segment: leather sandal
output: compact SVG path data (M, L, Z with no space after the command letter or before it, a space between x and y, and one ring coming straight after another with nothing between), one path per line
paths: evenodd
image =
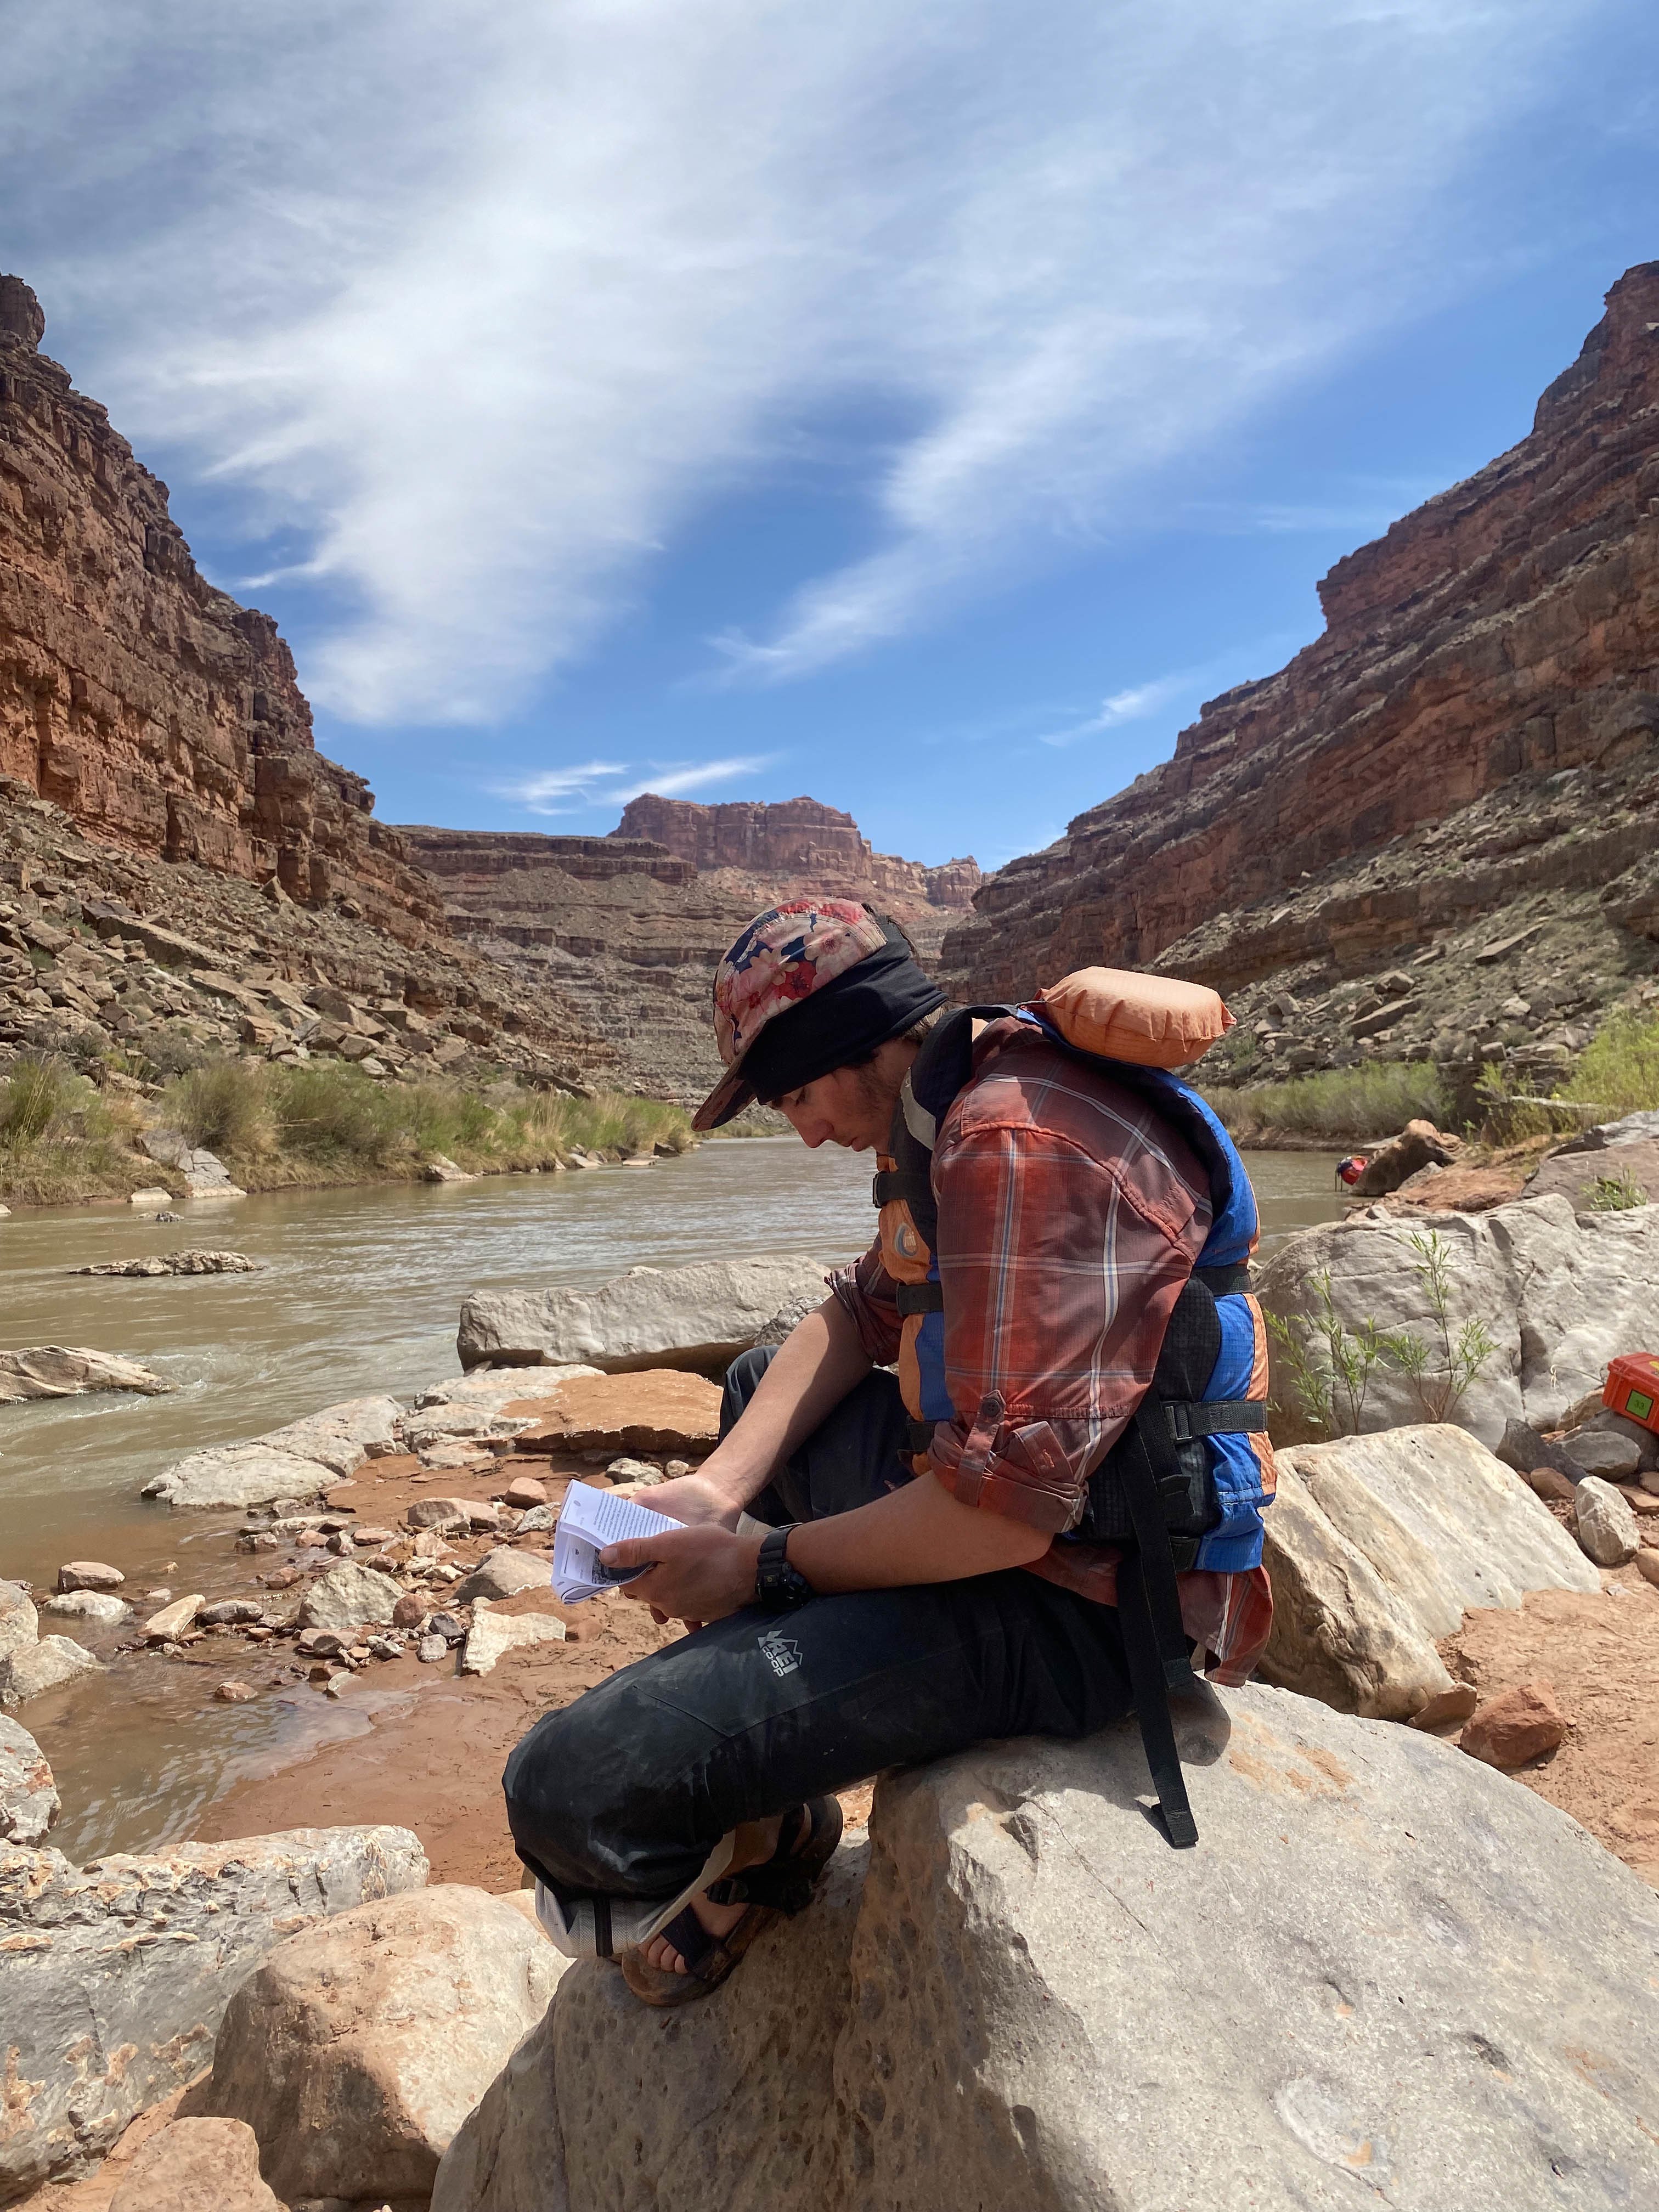
M759 1936L776 1920L799 1913L811 1903L821 1875L842 1839L842 1815L837 1799L830 1796L812 1799L796 1811L806 1816L806 1826L795 1827L793 1843L786 1852L782 1840L769 1859L710 1884L707 1895L716 1905L744 1904L748 1910L723 1937L710 1935L689 1904L659 1932L686 1963L684 1974L651 1966L640 1948L622 1952L617 1961L628 1987L643 2003L665 2009L695 2002L711 1994L726 1979ZM784 1829L788 1830L792 1815L785 1814Z

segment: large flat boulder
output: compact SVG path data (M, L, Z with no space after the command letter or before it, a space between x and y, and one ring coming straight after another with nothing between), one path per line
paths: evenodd
M119 1389L145 1395L164 1395L179 1386L134 1361L88 1348L52 1346L0 1352L0 1405Z
M805 1297L820 1304L825 1292L823 1263L800 1254L708 1261L668 1270L637 1267L592 1290L555 1289L542 1292L473 1292L463 1303L457 1349L463 1367L583 1362L615 1374L652 1366L716 1370L755 1343L775 1315Z
M0 1579L0 1665L15 1650L37 1640L39 1631L38 1613L27 1590L19 1584Z
M1435 1645L1460 1629L1466 1611L1488 1607L1517 1608L1527 1591L1547 1589L1598 1590L1599 1579L1577 1545L1523 1481L1464 1430L1445 1424L1420 1425L1279 1451L1278 1495L1267 1517L1264 1556L1274 1591L1274 1623L1262 1670L1270 1680L1352 1712L1402 1721L1452 1686Z
M182 1507L216 1508L268 1504L287 1499L308 1501L355 1472L368 1457L385 1455L400 1448L397 1425L402 1413L398 1401L387 1395L373 1395L343 1402L247 1442L198 1451L167 1468L143 1488L142 1496Z
M1450 1286L1449 1316L1453 1336L1471 1319L1483 1323L1498 1346L1449 1418L1491 1446L1500 1442L1507 1420L1523 1418L1536 1428L1550 1428L1569 1405L1601 1385L1611 1358L1659 1343L1659 1206L1577 1216L1568 1198L1557 1194L1520 1200L1480 1214L1439 1213L1432 1224L1407 1221L1374 1206L1342 1222L1321 1224L1285 1240L1262 1270L1256 1286L1266 1310L1287 1319L1316 1313L1317 1280L1328 1274L1336 1314L1356 1335L1369 1321L1389 1331L1407 1329L1432 1346L1439 1334L1412 1239L1433 1232L1442 1240ZM1423 1399L1410 1377L1384 1360L1373 1370L1362 1429L1396 1428L1425 1419ZM1284 1413L1274 1434L1297 1441L1295 1390L1276 1353L1273 1395Z
M292 1937L274 1948L231 1998L215 2045L212 2079L200 2101L204 2110L247 2123L258 2138L264 2176L283 2200L424 2198L453 2136L526 2032L543 2017L567 1962L513 1904L473 1887L442 1885L360 1906Z
M562 1382L549 1395L527 1396L509 1402L527 1421L514 1439L516 1449L529 1451L707 1454L717 1440L722 1393L708 1377L682 1370L643 1370L618 1376L592 1375Z
M33 1644L21 1644L0 1661L0 1708L12 1709L90 1673L102 1671L102 1663L76 1640L58 1634L47 1634Z
M995 1744L884 1780L877 1794L866 1873L763 1938L728 1985L683 2013L635 2006L611 1968L580 1965L457 2136L439 2172L432 2212L688 2212L714 2203L752 2212L1115 2212L1299 2207L1299 2212L1606 2212L1659 2194L1659 2014L1651 1990L1659 1899L1567 1817L1517 1784L1436 1739L1255 1686L1185 1711L1182 1729L1200 1844L1175 1853L1145 1812L1149 1784L1136 1730L1126 1723L1081 1744Z
M56 1850L0 1847L0 2203L9 2203L52 2177L82 2172L106 2152L132 2116L192 2080L208 2063L225 2006L239 1984L276 1945L321 1917L425 1884L428 1863L415 1836L400 1827L311 1829L215 1844L186 1844L152 1856L113 1856L77 1869Z

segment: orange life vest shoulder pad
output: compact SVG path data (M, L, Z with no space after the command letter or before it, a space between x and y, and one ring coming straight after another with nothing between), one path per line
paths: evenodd
M1030 1003L1072 1045L1103 1057L1140 1066L1171 1070L1195 1060L1235 1024L1219 994L1209 988L1158 975L1091 966L1073 972L1037 993Z

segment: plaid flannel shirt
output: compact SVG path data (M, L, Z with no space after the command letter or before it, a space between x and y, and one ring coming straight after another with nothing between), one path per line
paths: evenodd
M976 1041L973 1075L944 1115L933 1157L939 1267L945 1296L945 1381L955 1418L937 1426L929 1457L934 1475L957 1499L1053 1531L1056 1540L1030 1571L1103 1603L1115 1602L1119 1547L1068 1537L1084 1509L1088 1479L1124 1431L1152 1377L1167 1322L1212 1225L1207 1178L1189 1146L1133 1091L1059 1050L1028 1025L1006 1018L988 1026ZM1187 1632L1212 1656L1211 1680L1244 1681L1268 1639L1273 1603L1265 1571L1238 1574L1191 1571L1178 1578ZM875 1364L890 1365L897 1354L902 1322L878 1243L830 1284Z

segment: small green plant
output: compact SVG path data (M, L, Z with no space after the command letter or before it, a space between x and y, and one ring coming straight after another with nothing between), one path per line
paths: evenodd
M1583 1210L1594 1212L1614 1212L1636 1209L1649 1203L1646 1189L1628 1170L1614 1175L1603 1175L1595 1178L1585 1191L1583 1201Z
M1443 1127L1452 1108L1441 1073L1429 1063L1370 1062L1351 1068L1328 1070L1281 1081L1206 1091L1200 1079L1199 1088L1237 1142L1248 1145L1293 1137L1338 1145L1391 1136L1413 1118L1425 1118Z
M1450 1254L1438 1231L1413 1232L1408 1239L1418 1257L1414 1270L1424 1288L1432 1324L1427 1340L1409 1328L1385 1332L1370 1317L1352 1329L1336 1310L1328 1270L1310 1278L1316 1310L1309 1317L1267 1316L1268 1328L1310 1425L1332 1437L1360 1433L1376 1368L1382 1362L1408 1378L1425 1421L1449 1421L1475 1379L1498 1346L1482 1320L1472 1316L1454 1330L1451 1316Z
M1592 1103L1604 1108L1610 1118L1659 1108L1659 1014L1626 1011L1610 1018L1578 1060L1569 1081L1560 1087L1559 1097Z
M1335 1308L1329 1271L1326 1270L1310 1279L1317 1307L1314 1315L1301 1324L1273 1314L1267 1316L1270 1332L1282 1355L1309 1424L1332 1436L1359 1433L1374 1371L1386 1348L1386 1340L1372 1320L1362 1322L1358 1331L1350 1331Z
M264 1066L222 1059L191 1070L177 1077L164 1091L160 1112L193 1144L216 1152L233 1152L248 1155L264 1149L270 1142L267 1075Z
M1449 1252L1438 1231L1412 1232L1408 1241L1419 1257L1415 1270L1426 1294L1436 1340L1426 1343L1409 1329L1390 1333L1384 1340L1388 1358L1411 1380L1425 1421L1449 1421L1482 1368L1499 1347L1481 1319L1471 1316L1453 1334L1450 1316Z
M71 1109L77 1085L67 1067L59 1060L46 1055L24 1055L16 1062L10 1078L0 1088L0 1145L13 1152L23 1152L38 1144Z

